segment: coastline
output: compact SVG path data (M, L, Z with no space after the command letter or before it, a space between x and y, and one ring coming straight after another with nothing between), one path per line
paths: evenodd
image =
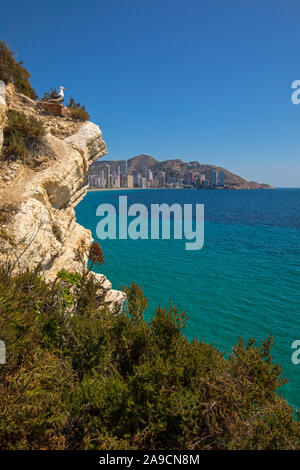
M229 187L223 188L136 188L138 187L131 188L123 187L119 187L117 188L88 188L86 192L104 191L110 191L131 190L158 190L156 189L163 190L173 190L177 189L177 190L181 189L181 190L185 189L194 190L201 190L208 191L215 190L220 191L220 190L224 191L239 190L257 190L274 189L278 189L273 187L267 188L227 188Z
M88 192L101 191L111 191L128 190L146 190L163 189L181 189L179 188L131 188L123 187L119 187L117 188L91 188L87 189Z

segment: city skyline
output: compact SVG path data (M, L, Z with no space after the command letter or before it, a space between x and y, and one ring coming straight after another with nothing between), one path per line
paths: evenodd
M128 172L128 160L120 160L118 165L106 161L104 162L99 161L98 167L89 174L88 181L90 188L108 189L119 188L141 188L145 189L150 188L203 188L225 188L225 175L223 170L209 170L208 172L200 171L186 171L183 177L174 175L174 171L153 171L145 166L141 171L133 170Z

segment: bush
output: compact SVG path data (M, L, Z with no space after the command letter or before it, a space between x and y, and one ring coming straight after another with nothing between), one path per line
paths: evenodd
M33 142L40 141L45 134L45 128L43 122L32 116L27 117L25 114L10 109L7 114L7 121L4 130L4 138L3 153L4 157L13 159L19 157L25 160L28 156L28 148Z
M252 340L246 346L240 338L229 359L214 347L196 340L189 342L182 333L187 317L172 306L157 309L150 324L143 319L143 310L148 306L142 290L134 284L125 288L127 295L127 310L115 316L97 302L99 285L93 276L87 273L83 276L62 270L52 284L46 284L38 271L27 271L13 276L7 268L0 268L0 331L7 348L7 364L0 366L0 449L150 449L174 450L193 449L300 449L300 424L294 420L293 411L284 399L277 395L278 388L284 383L279 366L273 363L271 353L273 342L271 337L259 346Z
M7 46L4 41L0 41L0 80L2 80L6 83L4 84L13 83L17 91L33 99L37 99L37 94L30 84L30 80L31 74L22 66L23 62L21 61L17 62L14 56L14 54Z
M56 97L54 96L57 96L58 92L55 87L54 89L51 88L50 92L45 92L44 95L42 99L42 101L47 101L52 99Z
M90 119L90 116L86 110L85 106L75 102L73 98L70 98L70 101L68 105L67 105L69 112L70 117L74 119L85 121Z

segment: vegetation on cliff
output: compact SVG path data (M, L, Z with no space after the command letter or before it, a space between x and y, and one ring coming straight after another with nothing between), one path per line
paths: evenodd
M89 114L86 110L85 106L77 102L71 97L67 106L67 115L73 119L81 121L86 121L90 119L90 115ZM54 99L58 92L55 87L55 89L51 89L50 92L45 92L43 97L42 100L44 102Z
M43 122L33 116L27 116L23 113L13 110L9 110L7 113L7 117L6 124L4 128L3 156L6 158L13 159L21 158L24 162L27 158L29 153L28 151L31 145L35 142L40 142L46 131Z
M283 381L280 367L274 364L271 357L272 337L258 346L252 341L246 346L240 338L228 360L214 347L196 340L188 341L182 331L188 319L170 304L167 308L158 307L150 323L142 318L147 302L141 289L134 284L125 288L127 295L127 310L119 315L113 315L99 303L97 280L89 273L79 274L61 271L54 283L46 283L38 270L12 275L8 266L0 269L0 332L7 349L7 363L0 366L0 449L294 449L299 448L300 428L288 403L276 393Z
M17 61L14 53L7 45L4 41L0 41L0 78L6 85L12 83L17 91L35 100L38 96L30 83L30 79L31 75L23 65L23 61ZM69 116L73 119L81 121L86 121L90 119L90 115L86 110L85 106L77 102L71 97L67 107ZM58 91L55 89L51 89L50 92L45 92L42 101L51 100ZM15 143L14 145L19 147L19 143Z
M74 119L85 121L90 119L90 116L86 110L85 106L78 103L72 98L70 98L70 100L67 106L69 112L69 116Z
M30 79L31 75L23 66L23 61L17 61L15 57L13 52L9 49L4 41L0 41L0 80L3 80L5 84L13 83L17 91L33 99L37 99L37 95L30 83Z

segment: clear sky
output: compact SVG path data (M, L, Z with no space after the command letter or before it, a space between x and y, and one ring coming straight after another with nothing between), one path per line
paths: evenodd
M66 87L67 100L71 96L86 106L93 121L100 125L109 150L108 159L124 159L142 153L153 155L156 159L181 158L186 161L197 160L222 166L248 179L280 186L300 187L300 105L291 104L291 82L300 78L299 46L300 42L300 1L293 0L68 0L45 2L41 0L7 0L0 5L0 39L6 40L32 74L32 83L38 94L62 84Z

